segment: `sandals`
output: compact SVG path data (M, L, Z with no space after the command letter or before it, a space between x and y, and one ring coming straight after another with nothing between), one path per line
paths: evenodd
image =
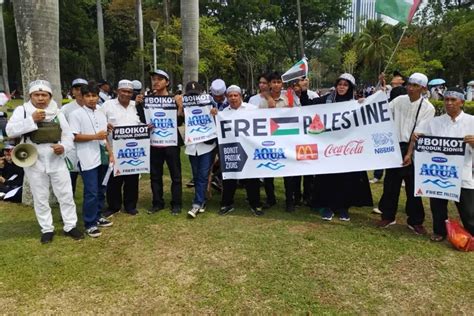
M430 240L433 242L440 242L444 241L446 237L444 236L439 235L435 234L434 234L430 236Z

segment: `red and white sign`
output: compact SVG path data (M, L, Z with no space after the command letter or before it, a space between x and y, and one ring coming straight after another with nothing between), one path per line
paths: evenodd
M346 144L338 145L331 144L325 149L324 154L327 157L340 156L345 155L343 156L361 154L363 151L364 145L363 147L364 140L352 140Z

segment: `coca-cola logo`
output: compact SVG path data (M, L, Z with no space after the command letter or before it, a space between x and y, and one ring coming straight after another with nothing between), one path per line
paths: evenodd
M344 155L350 155L361 154L363 151L363 146L364 140L353 140L343 145L337 145L331 144L327 146L323 154L327 157L339 156Z

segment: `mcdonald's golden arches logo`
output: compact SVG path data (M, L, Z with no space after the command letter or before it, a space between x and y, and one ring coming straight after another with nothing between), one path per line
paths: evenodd
M317 144L304 144L302 145L296 145L296 157L298 161L301 160L317 160L318 158L318 149Z

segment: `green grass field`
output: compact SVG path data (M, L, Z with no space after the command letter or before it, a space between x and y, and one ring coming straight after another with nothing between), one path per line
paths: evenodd
M206 212L191 221L184 213L174 218L167 210L154 215L147 215L146 210L151 204L148 175L140 181L139 215L133 217L122 213L113 217L114 226L103 230L103 235L97 239L87 238L78 242L62 236L58 209L53 210L57 234L52 244L42 246L39 241L40 233L32 208L0 202L0 313L5 314L53 314L93 313L154 314L161 313L198 314L296 314L472 314L474 310L472 287L474 279L474 255L454 250L447 242L433 243L426 237L415 236L406 228L404 213L400 212L397 225L387 229L376 229L374 223L378 216L371 214L371 208L352 209L351 222L323 222L319 215L302 206L293 214L285 214L281 179L277 181L279 204L261 217L253 217L245 203L244 190L238 190L236 211L226 216L217 215L219 196L214 195ZM192 189L184 188L185 212L192 199ZM184 182L190 178L189 163L183 154ZM382 185L376 183L373 187L374 200L378 201ZM77 194L78 211L81 211L81 197ZM425 225L431 230L430 215ZM165 194L169 202L169 189Z

